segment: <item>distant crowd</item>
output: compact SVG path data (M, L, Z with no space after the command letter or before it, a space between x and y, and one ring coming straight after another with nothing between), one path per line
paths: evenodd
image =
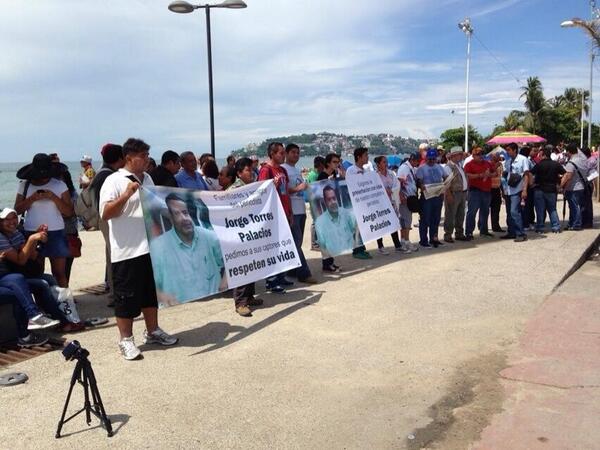
M61 332L75 332L86 328L82 322L73 323L57 305L56 291L68 287L73 260L81 255L80 229L99 229L104 237L106 252L105 288L115 312L120 338L118 345L125 360L136 359L141 355L133 336L133 319L143 313L145 322L144 343L175 345L178 339L162 330L158 325L157 297L139 195L140 186L158 185L198 190L231 190L255 181L273 180L300 256L301 268L266 279L266 289L283 294L294 276L301 283L313 284L318 282L311 272L302 249L306 220L305 191L310 183L328 179L343 180L347 174L373 170L378 173L399 219L400 227L391 237L395 252L408 253L474 239L476 228L480 239L493 239L496 233L503 233L499 238L525 242L528 232L545 233L547 217L551 232L576 231L593 226L593 179L597 177L598 151L579 148L574 144L555 146L509 144L495 149L475 147L468 152L457 146L447 149L424 144L398 166L390 166L385 155L376 156L371 163L368 148L355 148L350 162L337 153L316 157L310 170L297 167L301 150L295 143L270 142L266 159L260 163L258 156L238 158L230 155L220 169L211 154L196 155L192 152L164 151L158 164L149 156L150 146L141 140L130 138L123 145L107 144L101 148L102 166L94 170L92 157L85 155L81 158L81 172L77 177L78 192L69 171L56 154L36 154L31 163L18 170L19 182L14 206L0 211L0 302L13 304L19 347L30 347L46 343L47 337L32 330L60 327ZM235 311L242 316L251 316L253 308L262 304L252 284L233 289ZM569 208L568 221L562 226L557 209L558 196L561 192ZM341 271L333 257L322 258L322 271L329 274ZM353 258L369 260L373 256L362 246L353 250ZM418 242L410 242L414 214L418 214ZM312 250L320 247L314 228L310 231ZM380 238L377 242L377 252L382 255L390 254ZM52 274L44 274L44 260L49 259ZM500 211L503 202L506 210L505 226L501 222ZM438 235L443 214L443 236Z

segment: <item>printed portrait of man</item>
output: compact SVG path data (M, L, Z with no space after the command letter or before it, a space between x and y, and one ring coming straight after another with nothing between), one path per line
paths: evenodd
M334 188L327 184L323 189L323 200L325 207L324 212L315 220L315 228L319 245L323 253L334 256L350 252L355 246L355 237L357 233L357 224L354 215L343 207L339 206Z
M222 275L224 266L222 254L217 237L214 231L195 225L190 212L189 206L184 197L176 193L170 193L165 199L169 218L172 224L171 229L154 239L150 243L150 250L159 302L167 305L186 302L214 294L226 288Z

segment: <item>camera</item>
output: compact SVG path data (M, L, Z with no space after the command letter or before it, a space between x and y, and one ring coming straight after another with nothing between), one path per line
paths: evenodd
M89 352L85 349L81 347L79 341L75 340L70 342L66 345L62 351L62 355L66 358L64 359L68 361L76 359L78 360L87 358L89 356Z

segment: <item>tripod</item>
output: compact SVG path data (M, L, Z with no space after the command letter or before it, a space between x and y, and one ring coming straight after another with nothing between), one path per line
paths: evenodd
M61 418L58 425L55 438L61 438L60 433L63 425L84 411L86 414L86 422L89 426L91 422L91 414L93 414L99 419L106 429L108 437L114 436L110 420L107 416L103 405L97 385L95 376L90 362L87 358L87 355L84 354L77 357L77 362L71 380L70 385L64 406ZM73 388L77 381L83 386L84 392L84 407L66 419L65 418ZM90 403L90 390L91 392L92 403Z

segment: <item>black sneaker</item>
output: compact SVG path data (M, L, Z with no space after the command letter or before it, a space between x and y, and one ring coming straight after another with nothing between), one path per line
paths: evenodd
M502 236L501 235L500 239L504 239L505 240L510 239L514 239L517 237L514 235L506 234Z
M330 266L326 266L322 267L322 271L324 272L333 273L338 273L339 271L340 270L333 265L328 265Z
M282 286L290 286L294 285L294 282L289 280L285 278L282 278L279 283Z
M274 293L278 293L282 294L286 293L286 292L285 288L280 285L275 285L267 288L270 292Z
M34 333L30 333L29 335L23 338L18 338L17 342L17 346L21 348L30 348L36 346L41 346L47 343L49 339L47 336Z
M522 242L527 241L527 237L526 235L522 235L517 237L514 239L514 242Z

